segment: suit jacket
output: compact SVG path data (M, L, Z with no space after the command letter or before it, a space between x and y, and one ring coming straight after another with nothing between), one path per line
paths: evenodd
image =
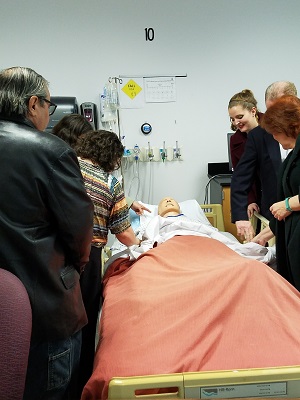
M261 199L260 206L261 214L269 219L273 216L268 208L277 200L277 173L281 164L281 155L278 142L272 136L259 126L249 132L244 152L236 168L233 173L231 183L231 208L232 222L243 220L248 220L247 212L248 200L248 194L257 175L260 179L261 193Z

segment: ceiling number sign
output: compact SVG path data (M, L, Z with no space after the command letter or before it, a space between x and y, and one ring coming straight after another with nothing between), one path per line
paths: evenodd
M152 28L145 28L145 37L146 41L153 41L154 39L154 29Z

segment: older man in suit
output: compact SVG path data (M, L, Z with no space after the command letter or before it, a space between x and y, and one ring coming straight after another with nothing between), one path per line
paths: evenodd
M248 195L255 177L259 177L261 188L260 213L270 220L271 214L269 209L272 204L276 202L277 196L277 173L282 161L287 155L272 136L259 126L249 132L244 153L237 165L232 176L231 185L231 206L232 222L236 224L237 234L247 241L251 240L255 234L247 213L248 203ZM273 82L266 90L265 95L265 101L267 109L279 97L288 94L297 96L297 90L293 83L286 81Z

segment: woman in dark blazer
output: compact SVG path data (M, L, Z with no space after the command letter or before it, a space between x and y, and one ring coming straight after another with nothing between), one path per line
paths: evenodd
M285 150L292 149L279 170L277 197L278 201L269 208L273 216L270 222L270 230L267 229L252 240L260 244L262 236L266 241L274 233L276 237L277 271L300 291L300 204L299 200L300 184L300 100L295 96L283 96L276 101L266 112L264 118L263 125L282 146Z
M244 152L245 146L249 132L253 129L257 127L260 120L263 114L258 111L257 106L257 102L251 90L245 89L238 93L237 93L229 100L228 109L231 125L231 129L236 132L230 137L230 153L233 170L235 170L238 163ZM248 194L248 218L252 216L254 211L260 211L260 182L257 175Z

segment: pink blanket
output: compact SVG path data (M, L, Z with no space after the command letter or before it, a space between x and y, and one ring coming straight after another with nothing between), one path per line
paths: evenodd
M183 372L295 365L300 365L300 296L298 291L265 264L244 258L214 239L192 236L177 236L144 254L128 268L131 263L124 261L112 265L109 271L110 277L106 282L104 294L105 297L100 324L100 340L96 353L93 374L83 391L82 400L107 399L109 381L113 377L119 377Z

